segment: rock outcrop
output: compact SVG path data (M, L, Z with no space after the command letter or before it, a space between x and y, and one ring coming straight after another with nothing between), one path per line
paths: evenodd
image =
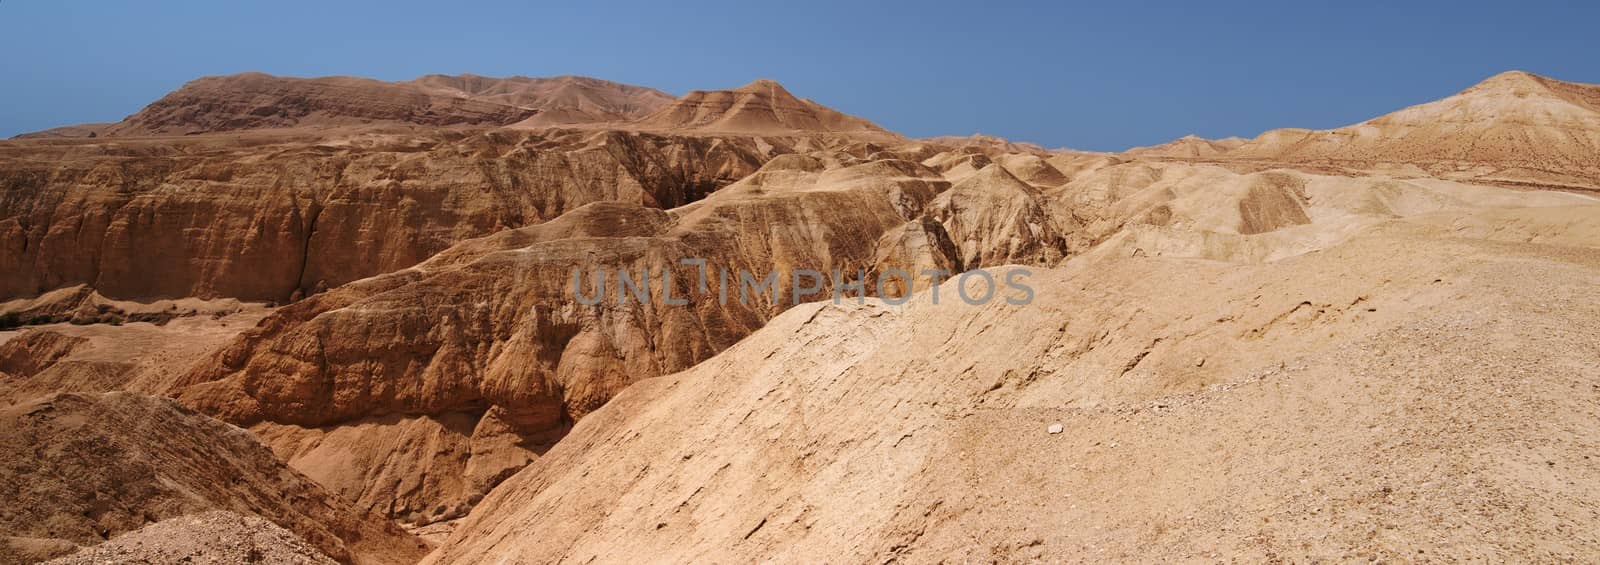
M1081 251L1084 246L1069 243L1068 234L1076 230L1069 216L1056 213L1057 207L1038 189L1020 180L999 164L990 164L943 193L930 204L928 214L942 224L958 251L961 265L966 269L1012 264L1022 264L1052 266L1072 252Z
M384 517L445 543L430 562L828 561L849 562L1136 560L1418 559L1422 556L1580 561L1600 554L1592 535L1600 463L1588 460L1600 298L1600 198L1484 185L1595 189L1596 88L1510 72L1453 97L1331 132L1275 131L1252 141L1187 139L1116 155L1053 150L983 136L912 141L792 94L770 81L672 99L656 91L577 77L542 79L430 76L406 83L246 76L200 80L120 124L0 143L0 504L0 561L33 561L86 547L79 559L178 559L162 541L209 535L223 559L254 559L247 527L259 515L290 560L412 563L426 550Z
M27 328L0 342L0 372L9 375L0 379L0 407L64 392L132 391L155 395L167 393L180 375L266 315L267 309L257 306L244 306L228 301L205 303L189 300L152 303L150 310L162 315L149 317L156 321L115 321L108 323L59 323Z
M157 522L70 555L49 561L46 565L94 565L106 563L146 564L181 563L188 565L233 565L249 563L266 563L292 565L332 565L336 563L293 533L259 517L242 515L225 511L210 511Z
M621 132L502 132L399 134L355 133L324 138L262 133L257 137L211 137L113 142L101 140L50 144L14 142L0 146L0 299L33 296L61 287L85 284L111 298L231 297L248 300L285 302L357 279L408 267L463 239L537 223L594 201L621 201L666 208L687 204L752 171L772 154L790 146L745 138L720 139Z
M0 510L0 534L10 552L21 553L30 548L63 548L72 545L90 546L152 523L210 510L224 510L262 517L298 535L330 557L350 563L412 563L428 551L424 544L378 516L357 510L288 467L247 432L177 406L168 400L122 392L99 394L60 394L0 409L0 497L7 502ZM33 554L16 556L30 561L53 556ZM66 544L46 545L45 540L62 540Z
M848 283L887 266L915 263L877 255L881 236L917 219L948 183L931 171L907 161L877 161L829 169L818 159L793 154L772 161L755 174L696 203L667 211L619 203L595 203L542 224L464 242L413 268L352 283L279 310L190 374L174 392L184 403L237 424L257 426L288 459L347 452L349 433L299 432L281 427L365 426L380 437L429 437L440 453L488 452L479 445L517 444L510 457L471 472L476 456L463 461L422 454L417 461L444 466L426 474L435 485L411 490L368 479L388 473L384 467L417 463L377 459L372 467L316 476L311 458L300 466L333 488L396 516L446 517L539 451L565 428L636 381L686 368L729 346L795 302L828 299L835 268ZM618 299L620 270L637 281L646 270L653 281L645 299ZM582 296L592 296L597 271L609 278L602 303L584 306L573 293L573 271L583 276ZM793 280L800 268L823 273L800 280L815 293L796 296ZM689 303L668 306L662 285L664 271L672 274L671 294ZM757 285L776 272L768 290L741 290L741 271ZM686 258L705 259L708 279L701 287L699 267L679 263ZM719 290L722 271L730 277L725 295Z

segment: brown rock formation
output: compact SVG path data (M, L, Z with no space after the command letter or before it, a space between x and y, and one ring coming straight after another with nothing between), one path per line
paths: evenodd
M49 561L46 565L93 565L107 563L147 564L178 563L189 565L234 565L248 563L265 563L291 565L329 565L336 563L293 533L259 517L242 515L226 511L210 511L157 522L70 555Z
M799 98L774 81L761 79L732 90L695 91L642 119L637 125L648 129L762 135L789 135L846 134L896 142L900 137L867 120L842 113L812 101Z
M87 342L87 338L66 335L49 331L31 331L0 343L0 373L8 374L13 379L28 378L40 373L61 359L68 356ZM10 378L5 384L10 385Z
M435 562L1203 560L1505 558L1581 561L1600 554L1591 536L1600 466L1581 457L1600 418L1592 408L1600 199L1557 191L1515 191L1484 183L1594 188L1594 89L1512 72L1451 98L1332 132L1272 132L1248 144L1187 138L1118 155L1056 151L984 137L911 141L794 95L769 81L667 101L659 92L574 77L538 79L429 76L407 83L315 78L193 90L125 122L131 132L219 131L187 137L22 140L0 144L0 452L6 455L0 557L55 555L162 518L215 508L267 517L341 560L415 560L418 551L385 552L379 542L416 543L352 508L397 519L434 537L459 526ZM931 305L927 272L977 269L1026 276L1029 305L964 303L952 282ZM50 396L59 391L149 392L249 429L278 459L234 429L163 402L124 394ZM746 289L739 273L774 274L772 293ZM900 297L913 292L909 306L854 299L853 293ZM198 295L288 302L276 310ZM144 532L197 535L168 520ZM538 112L509 124L493 108ZM617 273L648 285L627 295Z
M105 136L156 136L288 127L365 125L374 123L407 124L435 127L465 125L490 126L508 125L534 116L539 110L501 102L451 95L403 83L396 83L353 77L292 78L253 73L208 77L194 80L105 130Z
M960 264L966 269L1012 264L1054 265L1070 252L1067 234L1075 229L1067 218L1060 217L1044 193L1018 179L999 164L991 164L956 184L929 204L928 213L942 224L959 253Z
M1039 188L1046 188L1058 186L1066 183L1070 178L1047 159L1033 154L1006 154L997 157L995 162L1005 169L1009 174L1026 183Z
M672 103L677 98L655 89L578 76L566 76L543 78L518 77L494 78L465 74L456 76L428 75L407 83L439 90L457 96L500 103L521 108L537 108L538 114L511 125L525 127L621 122L635 120Z
M1495 209L1570 238L1563 246L1525 243L1497 233L1475 241L1445 227L1482 213L1470 205L1388 223L1325 250L1262 264L1097 254L1033 276L1037 298L1027 306L913 300L905 306L810 304L786 312L726 352L681 373L640 382L576 425L562 442L489 495L427 563L672 560L860 562L1114 560L1269 560L1289 554L1315 558L1518 555L1560 561L1599 554L1590 502L1600 491L1600 460L1585 459L1600 419L1591 400L1600 351L1599 233L1571 234L1570 207L1517 207L1552 195L1438 183L1434 190Z
M138 321L85 324L53 324L29 328L0 342L0 372L10 375L0 379L0 407L63 392L132 391L157 395L166 393L181 374L267 314L266 309L224 301L209 304L188 300L151 303L149 310L160 313L155 323Z
M65 286L86 284L113 298L214 297L283 301L364 277L408 267L462 239L536 223L594 201L624 201L665 208L689 203L755 169L768 153L786 146L746 139L714 139L637 133L551 131L402 134L353 133L325 138L265 133L244 137L56 143L12 142L0 145L0 298L31 296Z
M61 540L80 545L95 545L114 535L182 515L218 509L261 516L297 534L329 556L353 563L412 563L427 551L423 544L377 516L356 510L283 464L266 447L241 430L184 409L170 401L118 391L101 395L62 394L0 409L0 497L7 501L0 510L0 533L12 549L47 546L26 540Z
M853 279L859 271L886 264L874 248L881 235L914 219L946 184L937 174L905 161L880 161L826 170L818 159L792 155L772 162L757 173L697 203L670 212L610 202L585 206L551 222L463 243L414 268L353 283L280 310L193 373L178 393L185 403L244 426L266 422L304 427L369 424L385 437L453 436L458 439L438 444L442 453L465 453L477 448L485 413L496 409L528 453L538 452L546 434L559 431L635 381L686 368L728 346L795 301L790 288L794 269L841 270ZM469 478L464 465L434 470L429 477L463 476L462 480L410 491L395 489L398 499L365 490L391 488L353 478L387 473L376 467L336 477L318 476L337 490L360 489L353 497L400 516L416 511L448 513L501 476L506 466L495 464ZM734 278L741 269L760 279L773 270L780 273L775 293L751 293L741 302L735 277L726 306L697 287L698 268L678 264L679 258L705 258L713 278L723 268ZM636 274L649 268L656 286L647 302L617 301L616 268ZM606 302L589 307L576 303L571 284L575 267L591 282L597 269L609 271ZM263 430L287 458L315 450L301 433ZM674 296L694 298L685 306L665 306L660 285L662 271L672 271ZM382 419L394 416L435 419L424 425ZM801 300L826 299L832 281L822 281L820 293Z

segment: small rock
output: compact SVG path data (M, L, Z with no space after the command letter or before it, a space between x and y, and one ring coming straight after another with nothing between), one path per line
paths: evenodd
M1061 434L1064 430L1064 426L1059 423L1054 423L1048 426L1047 430L1049 434Z

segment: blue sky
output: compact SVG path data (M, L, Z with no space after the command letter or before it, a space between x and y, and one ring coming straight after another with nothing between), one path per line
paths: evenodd
M1190 133L1211 137L1250 136L1275 127L1331 128L1451 94L1495 73L1515 68L1572 81L1600 83L1600 4L1580 2L1141 2L1053 3L933 2L538 2L280 1L269 2L0 0L0 137L71 123L117 120L197 76L253 71L296 76L353 75L399 81L434 72L538 76L580 74L656 87L672 93L737 86L761 76L778 80L797 93L912 136L981 132L1053 146L1106 150L1156 143Z

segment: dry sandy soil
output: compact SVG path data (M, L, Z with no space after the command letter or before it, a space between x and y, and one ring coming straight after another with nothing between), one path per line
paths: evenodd
M1509 71L1458 94L1334 131L1274 130L1252 140L1187 138L1113 155L1052 149L980 135L912 140L792 94L772 80L675 98L651 89L579 77L541 79L435 75L397 83L343 77L296 79L254 74L199 79L122 122L63 128L0 144L0 472L0 562L299 562L424 563L1268 561L1591 561L1600 558L1600 258L1600 88ZM694 256L731 271L841 270L809 297L788 291L725 305L695 286ZM674 305L659 285L640 299L584 304L572 295L572 270L672 272ZM962 280L878 280L895 269L984 270L1028 282L1027 304L961 302ZM865 294L911 300L824 299L858 279Z
M322 554L289 531L261 518L222 511L211 511L158 522L78 553L48 561L52 565L87 565L109 563L152 565L183 563L199 565L239 565L255 563L306 565L330 565L337 562Z

